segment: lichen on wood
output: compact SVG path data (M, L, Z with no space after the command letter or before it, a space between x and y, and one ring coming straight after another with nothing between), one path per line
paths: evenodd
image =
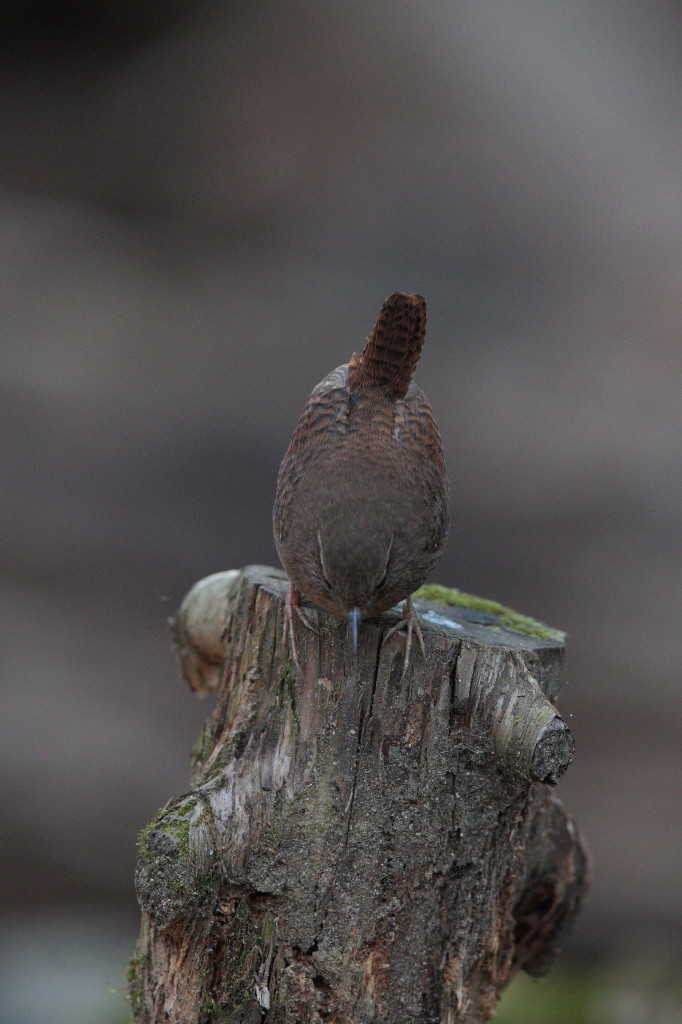
M404 676L402 637L383 639L398 613L362 624L358 657L351 656L344 624L311 607L306 610L320 632L298 628L303 677L294 672L282 635L285 577L274 569L252 567L203 580L187 596L173 624L182 673L194 688L217 691L216 709L193 753L192 792L170 803L141 835L137 883L144 924L130 977L134 1021L197 1024L360 1024L411 1021L475 1024L491 1017L501 987L519 968L538 975L549 964L585 890L587 853L575 827L551 789L571 761L574 741L555 707L565 648L559 633L543 637L516 630L489 608L418 602L427 658L415 653Z

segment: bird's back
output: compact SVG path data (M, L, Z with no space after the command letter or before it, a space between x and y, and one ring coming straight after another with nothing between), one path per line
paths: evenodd
M384 594L386 608L421 585L442 550L448 526L448 487L440 438L430 404L411 376L423 344L425 324L424 304L420 296L395 296L388 299L362 354L332 372L312 391L280 468L274 512L275 541L282 563L298 588L323 604L305 585L305 572L319 548L340 552L348 566L366 563L374 549L391 544L392 558L400 568L402 594Z

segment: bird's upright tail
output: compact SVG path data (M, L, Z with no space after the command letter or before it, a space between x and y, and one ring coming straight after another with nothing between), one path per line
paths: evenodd
M351 392L379 389L394 400L402 399L407 392L424 343L426 327L426 302L420 295L396 292L385 300L373 330L368 339L361 355L354 354L349 363L347 383Z

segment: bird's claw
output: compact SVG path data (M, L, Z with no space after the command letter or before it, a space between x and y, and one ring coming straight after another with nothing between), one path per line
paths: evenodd
M410 596L405 601L402 619L385 633L382 641L382 645L395 633L405 630L405 652L401 680L405 676L409 664L413 635L416 636L423 658L426 658L425 646L422 631Z
M285 612L282 639L284 647L288 642L291 652L292 658L300 676L304 676L299 658L295 618L296 616L304 625L308 629L319 637L321 633L310 621L301 607L301 594L290 582L285 602Z

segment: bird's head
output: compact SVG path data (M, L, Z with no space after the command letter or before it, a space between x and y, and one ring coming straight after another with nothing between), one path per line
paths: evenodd
M392 605L404 595L396 595L396 577L393 560L393 538L392 534L365 536L355 534L345 539L343 530L335 530L328 534L318 529L313 571L316 587L311 597L320 605L340 618L346 618L350 625L354 651L356 651L359 626L362 619L379 613Z

